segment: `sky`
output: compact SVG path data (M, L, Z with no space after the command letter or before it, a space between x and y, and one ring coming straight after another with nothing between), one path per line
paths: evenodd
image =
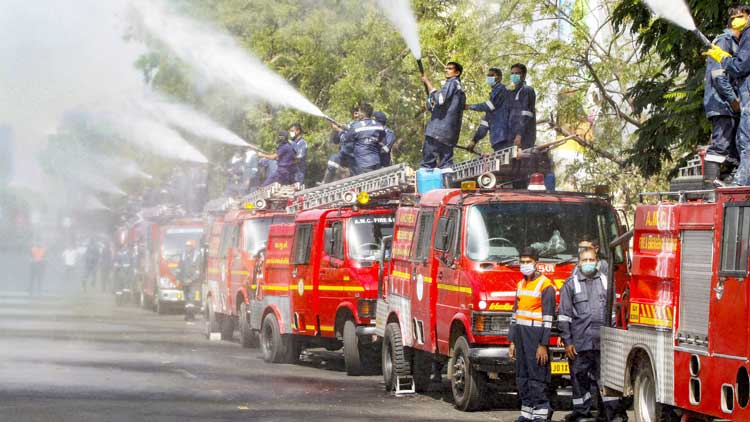
M104 100L137 90L143 90L140 74L135 69L133 64L142 50L141 44L124 41L127 0L2 0L0 11L0 126L7 125L12 128L14 137L15 168L14 183L33 187L42 182L42 176L34 158L37 151L45 145L47 135L54 132L64 112L83 106L91 107Z

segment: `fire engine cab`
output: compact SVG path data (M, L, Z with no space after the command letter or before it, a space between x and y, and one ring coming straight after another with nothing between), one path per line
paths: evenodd
M576 266L579 240L585 235L593 236L606 246L623 231L616 213L606 198L591 194L546 192L541 174L534 175L527 191L496 188L496 176L513 164L519 152L513 147L490 155L457 164L453 176L456 182L477 177L486 189L476 189L476 182L462 182L463 187L431 190L417 198L403 198L397 212L391 259L386 256L381 264L384 268L377 304L376 332L383 339L382 366L386 389L399 393L423 390L429 383L433 362L446 363L456 408L467 411L481 407L486 399L486 385L493 381L499 386L513 386L513 365L508 357L508 333L517 284L522 278L517 255L527 245L540 251L539 270L560 287ZM559 340L554 338L552 370L558 382L569 370ZM611 257L615 271L625 274L626 264L623 249L617 249Z
M256 273L251 284L250 307L250 327L259 333L261 352L267 362L290 362L298 360L302 348L313 346L335 350L343 347L347 374L354 375L376 370L379 364L380 349L375 337L374 323L379 264L382 254L382 238L392 235L395 210L394 196L413 187L413 170L403 165L397 165L298 192L288 211L296 214L292 223L271 225L267 248L260 258L264 260L263 270Z
M612 392L634 397L635 421L666 421L693 418L708 420L715 418L741 421L750 420L750 381L748 357L749 303L748 250L750 243L750 188L726 188L708 191L690 191L641 194L641 203L636 207L633 243L632 274L628 284L627 319L602 330L602 374L604 387ZM623 244L629 238L625 236L611 245Z
M249 308L250 286L261 251L265 250L270 225L294 221L293 217L286 212L286 207L293 192L293 188L276 183L259 189L237 201L227 199L209 202L205 209L208 219L207 230L208 234L207 259L204 312L206 323L206 332L209 337L211 333L220 333L223 340L232 340L235 328L239 328L240 340L243 347L256 347L258 338L249 327Z

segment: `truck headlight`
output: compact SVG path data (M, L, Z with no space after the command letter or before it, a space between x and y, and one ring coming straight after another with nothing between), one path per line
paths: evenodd
M374 318L376 313L376 299L360 299L358 302L358 313L360 318Z
M512 313L508 312L472 312L472 330L475 335L482 336L507 336L509 333L510 322Z

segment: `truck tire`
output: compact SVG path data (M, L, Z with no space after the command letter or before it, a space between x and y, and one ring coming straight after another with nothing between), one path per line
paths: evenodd
M412 371L412 376L415 386L415 392L426 392L430 384L430 377L432 373L433 363L432 357L429 353L419 350L413 350Z
M359 340L356 334L356 325L353 320L349 319L345 321L343 332L343 343L345 366L347 375L354 376L363 375L363 367L362 356L360 352L361 345L359 344Z
M386 391L393 391L396 386L396 378L400 376L411 376L410 359L403 345L400 329L400 325L396 322L392 322L387 324L385 329L382 348L382 369Z
M206 337L210 339L211 334L215 333L220 331L219 321L217 320L217 316L213 309L211 298L208 298L206 305L205 318L205 331Z
M161 300L157 298L155 301L155 312L159 315L163 315L167 314L168 310L168 307Z
M677 422L679 419L671 407L657 402L656 399L656 385L650 362L647 361L641 364L637 371L634 382L634 398L633 409L636 422Z
M221 339L227 341L232 341L235 327L235 321L233 316L226 314L222 314L219 321L220 327Z
M452 375L451 380L451 386L455 408L462 411L471 411L478 410L482 404L482 399L485 394L487 381L484 373L475 370L470 363L468 355L469 351L469 345L465 336L461 336L456 339L454 344L449 363Z
M238 329L239 329L240 342L244 348L258 348L258 343L257 334L252 330L250 324L248 320L248 305L243 302L240 305L240 310L238 319L239 325Z
M269 312L263 320L260 342L262 356L264 361L268 363L281 363L285 360L286 348L281 336L277 320L275 314Z

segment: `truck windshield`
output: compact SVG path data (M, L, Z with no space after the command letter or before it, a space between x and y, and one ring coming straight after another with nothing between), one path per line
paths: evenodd
M605 245L618 236L618 227L613 211L608 206L588 203L536 202L483 203L469 208L467 219L467 255L470 259L478 261L504 261L516 257L524 247L530 246L539 251L541 259L552 259L556 261L576 261L578 243L585 235L599 240L600 245ZM622 262L621 251L615 255L615 262ZM606 254L606 247L600 250Z
M170 228L165 231L164 239L162 247L162 256L165 258L174 258L179 257L184 250L186 242L189 240L194 240L197 248L199 244L204 229L197 227L186 227L184 228Z
M382 237L393 235L394 219L394 215L372 215L355 217L349 219L347 231L348 252L351 259L373 261L379 259L381 252L380 246Z

